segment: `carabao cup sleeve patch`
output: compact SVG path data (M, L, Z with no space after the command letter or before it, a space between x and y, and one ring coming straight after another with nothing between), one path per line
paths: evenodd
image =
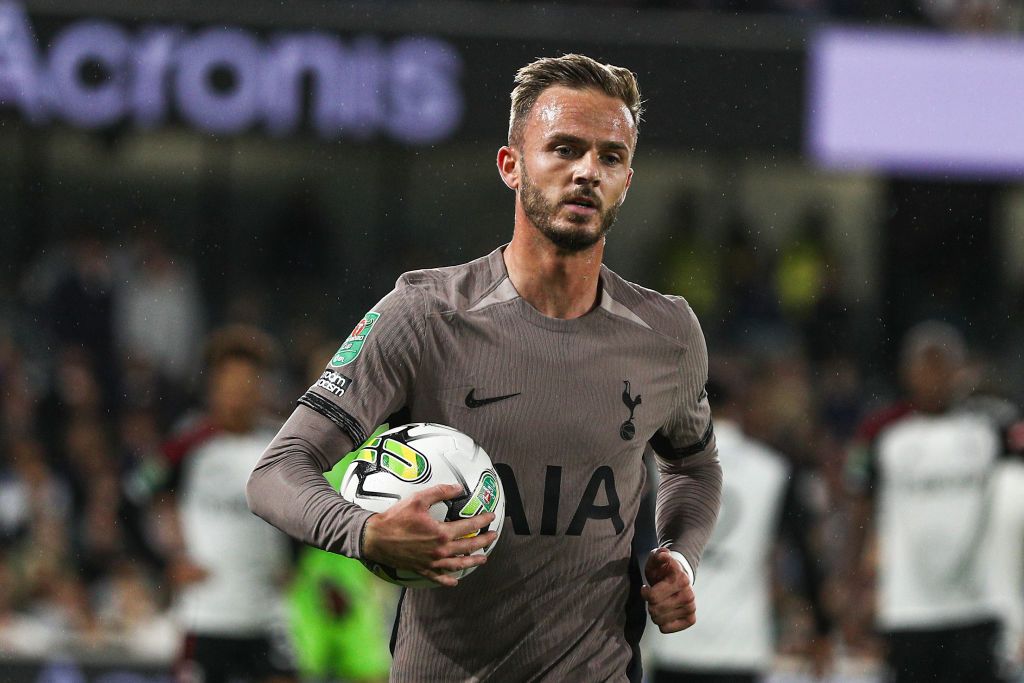
M322 375L299 400L301 404L321 413L350 435L354 444L362 443L375 427L406 405L409 394L424 366L422 362L424 339L424 297L417 289L400 280L395 289L377 303L358 323L327 363Z
M353 362L360 354L365 343L374 329L380 314L374 311L370 311L358 322L350 334L342 344L330 362L331 367L343 367Z

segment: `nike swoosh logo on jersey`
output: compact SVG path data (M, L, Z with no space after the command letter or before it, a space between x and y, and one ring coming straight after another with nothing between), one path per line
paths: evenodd
M470 390L465 399L466 406L470 408L476 408L520 395L521 392L506 395L484 398L475 398L475 388Z

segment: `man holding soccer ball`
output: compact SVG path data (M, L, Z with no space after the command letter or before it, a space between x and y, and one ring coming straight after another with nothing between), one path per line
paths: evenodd
M498 150L498 173L516 197L513 239L508 245L465 265L409 273L361 320L267 450L248 483L252 511L296 537L321 548L420 574L449 589L406 591L395 627L392 681L518 680L583 681L640 681L639 643L646 608L662 632L684 630L697 620L692 576L718 513L721 475L706 392L707 352L700 326L685 301L628 283L602 264L605 240L629 188L641 109L639 90L633 73L580 55L539 59L517 72L507 145ZM375 515L341 498L321 475L394 413L391 426L411 421L441 423L467 433L491 455L505 491L506 520L492 557L471 554L495 541L493 531L467 537L493 523L490 512L455 522L437 522L426 512L432 504L464 494L460 486L435 486L403 500ZM646 476L644 451L656 456L659 469L657 527L660 545L642 571L629 546ZM459 582L446 573L485 563Z

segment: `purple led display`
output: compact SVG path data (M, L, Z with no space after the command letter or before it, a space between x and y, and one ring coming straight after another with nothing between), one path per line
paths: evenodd
M811 40L806 143L809 155L824 167L844 170L867 169L919 175L945 175L951 177L1024 177L1024 42L1017 39L972 37L920 32L824 29Z
M461 124L465 103L461 84L462 60L454 46L432 37L406 37L386 42L374 36L357 36L349 40L316 31L276 34L266 38L240 27L210 27L189 31L179 27L151 25L132 32L112 22L87 18L64 27L47 45L39 44L25 9L18 3L0 0L0 107L16 108L30 122L41 124L57 119L82 128L98 128L126 121L148 130L175 118L199 130L217 134L236 134L258 127L277 137L299 131L305 118L318 135L329 140L341 137L362 139L382 134L409 145L431 144L449 138ZM304 112L305 76L310 80L309 112Z

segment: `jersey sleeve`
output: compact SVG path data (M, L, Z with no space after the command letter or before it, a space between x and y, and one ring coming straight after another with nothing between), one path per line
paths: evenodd
M249 478L246 491L249 507L254 513L291 536L313 546L351 557L362 558L364 529L371 513L343 499L323 476L348 452L364 442L373 429L406 404L421 353L424 305L422 295L402 277L394 289L361 319L329 362L321 376L299 400L297 408L267 448Z
M696 317L685 302L679 300L683 316L683 355L680 362L677 389L669 416L650 442L655 454L660 477L657 493L656 518L659 545L681 554L688 562L693 572L697 571L701 555L717 520L721 500L722 470L718 460L710 409L705 385L708 377L708 363L706 343Z
M680 302L684 308L685 323L683 334L685 349L679 368L679 374L673 409L667 421L650 440L650 444L661 461L679 461L710 452L716 452L711 412L705 387L708 376L708 357L706 343L696 316L685 302Z
M349 436L353 444L360 444L389 416L405 406L422 352L424 321L423 295L402 278L396 287L361 319L328 363L321 376L298 401L328 419Z

